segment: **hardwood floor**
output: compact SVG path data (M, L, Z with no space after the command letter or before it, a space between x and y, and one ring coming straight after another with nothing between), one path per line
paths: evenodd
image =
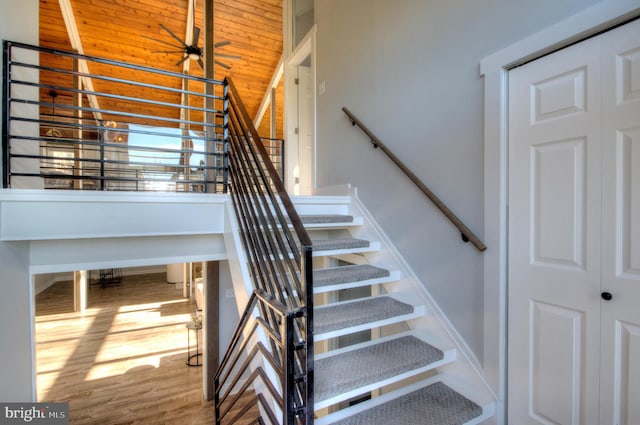
M89 292L88 307L84 313L73 313L72 282L58 282L36 297L36 357L38 402L70 402L70 424L215 424L213 405L202 400L202 367L187 367L187 331L184 325L190 320L196 306L189 300L184 299L174 285L167 284L165 274L126 277L119 285L106 287L92 286ZM256 423L257 411L254 407L242 418L245 424Z

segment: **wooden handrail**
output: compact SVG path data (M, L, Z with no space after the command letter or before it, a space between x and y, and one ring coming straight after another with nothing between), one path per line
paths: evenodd
M486 246L427 186L392 152L346 107L342 107L342 111L346 114L353 126L358 126L369 138L375 148L380 148L405 174L409 178L460 231L463 241L470 242L481 252L486 250Z

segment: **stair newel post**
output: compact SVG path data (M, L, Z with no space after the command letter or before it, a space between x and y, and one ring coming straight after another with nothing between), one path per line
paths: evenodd
M285 340L283 353L284 359L284 377L283 400L283 425L294 425L296 421L295 384L295 344L296 340L295 335L295 312L288 312L284 318L284 329L282 333Z
M306 333L305 337L306 353L306 380L305 387L306 391L304 403L305 403L305 425L312 425L314 422L314 342L313 309L314 305L313 298L313 270L312 257L313 247L310 245L302 247L301 263L301 267L304 277L303 287L305 288L305 299Z

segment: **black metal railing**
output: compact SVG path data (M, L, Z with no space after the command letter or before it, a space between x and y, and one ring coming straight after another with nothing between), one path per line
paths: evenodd
M284 141L260 138L232 81L220 82L93 57L4 41L2 175L4 188L61 188L87 190L165 190L215 192L230 192L235 210L254 290L215 377L216 423L234 423L236 419L230 413L241 397L253 391L261 412L258 423L313 424L313 332L312 243L284 187Z
M264 148L255 130L231 80L227 79L225 106L229 118L224 127L229 136L230 162L230 190L254 287L252 295L216 375L215 382L216 395L215 400L217 424L234 423L237 418L228 416L237 402L250 388L258 394L257 400L264 415L262 419L274 424L313 424L313 336L312 243Z
M94 190L225 192L228 177L225 159L226 148L223 133L223 82L110 60L8 41L3 41L3 93L2 176L4 188L32 188ZM272 159L283 170L284 146L281 140L265 139L264 143L271 149Z
M343 106L342 110L347 116L350 122L354 126L358 126L368 137L374 148L380 148L400 169L431 201L450 221L460 232L463 241L472 243L477 250L481 252L486 250L486 246L444 203L441 199L418 178L386 145L347 108Z

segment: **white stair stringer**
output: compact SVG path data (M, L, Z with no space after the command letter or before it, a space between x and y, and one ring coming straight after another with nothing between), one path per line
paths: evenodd
M371 263L384 268L401 270L403 278L398 282L382 285L388 293L399 291L404 293L411 292L416 299L420 299L426 306L429 314L418 320L414 320L409 324L412 329L428 332L443 341L447 340L457 348L459 355L459 360L440 369L452 376L459 378L460 382L467 382L473 388L479 389L478 394L482 403L497 399L482 375L480 363L467 344L410 267L395 246L357 196L357 190L353 189L349 213L353 215L362 216L364 220L364 225L350 229L353 237L366 239L370 238L379 241L381 246L380 251L368 256Z
M238 322L250 298L253 289L251 275L248 267L249 261L244 250L240 235L241 231L231 201L228 201L225 206L226 211L224 229L224 237L228 263L237 309L239 313ZM267 403L273 411L279 412L279 403L269 392L266 388L266 384L257 380L252 386L256 394L262 394ZM268 378L273 382L278 381L278 375L269 362L263 359L254 359L249 366L251 373L260 367L264 370ZM247 329L244 334L245 338L249 338L253 343L260 342L268 345L268 337L263 329L258 329L253 337L249 336L251 330ZM237 389L245 384L247 377L243 377L236 383ZM260 413L264 414L263 407L259 405ZM221 389L226 391L226 387Z
M426 412L434 417L453 418L451 423L445 418L440 422L420 421L403 423L430 424L464 423L468 424L495 423L495 397L482 377L479 362L403 258L366 209L356 197L332 197L325 208L322 204L323 197L304 197L300 205L293 198L299 213L316 215L331 214L363 218L353 222L321 223L316 219L309 231L322 239L350 239L373 241L368 247L354 249L314 249L314 258L324 257L358 265L385 269L389 274L368 279L360 276L352 281L338 278L330 284L326 282L314 287L314 294L328 294L328 301L331 293L347 289L371 286L373 297L315 306L315 342L324 341L370 329L373 340L345 348L335 349L315 356L316 363L321 365L324 359L339 358L346 353L365 347L383 347L386 342L408 334L419 334L421 339L445 353L444 358L412 369L400 371L396 374L359 385L328 397L316 397L314 408L320 417L314 422L321 425L335 423L342 425L369 423L386 423L371 418L384 417L401 403L425 404ZM355 305L360 302L368 302L377 298L391 299L410 306L407 311L381 318L374 318L353 324L350 315L346 315L347 325L329 329L322 328L323 313L337 307ZM422 400L437 400L439 396L432 396L434 392L448 399L472 408L469 419L459 423L453 407L447 411ZM348 400L369 395L373 398L347 408L343 408ZM316 381L321 385L322 366L315 370ZM329 267L330 271L352 266ZM403 329L411 329L408 333L393 333ZM345 419L361 415L359 419ZM326 348L336 347L331 342Z

